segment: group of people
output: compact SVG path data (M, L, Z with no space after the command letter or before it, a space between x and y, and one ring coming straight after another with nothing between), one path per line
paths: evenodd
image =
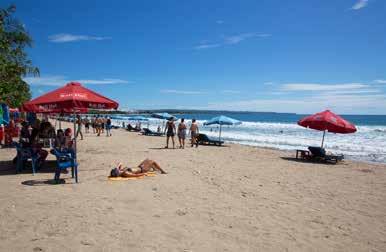
M82 125L86 126L85 127L85 133L90 133L90 127L91 125L94 134L97 134L98 137L106 131L106 135L107 137L112 136L111 132L112 124L110 117L104 116L106 117L98 116L94 116L90 118L86 115L85 118L82 119L80 115L77 115L76 122L77 126L76 137L81 136L81 140L83 140Z
M38 140L43 138L51 139L55 138L56 134L55 135L55 130L51 123L47 120L40 121L39 119L35 119L32 123L26 121L22 121L21 124L20 136L19 143L21 148L25 149L29 149L33 152L31 154L37 156L37 168L41 167L45 161L48 155L48 151L43 149L43 144ZM14 158L15 162L17 157Z
M173 116L167 121L164 131L166 135L166 144L165 148L169 148L169 140L171 137L173 148L175 148L175 138L174 140L175 135L177 135L179 142L179 148L184 149L185 147L185 142L187 135L187 130L188 128L183 117L180 121L176 129ZM199 128L196 119L192 119L192 122L189 128L189 133L191 137L191 147L195 146L198 147L198 140L197 138L199 134Z

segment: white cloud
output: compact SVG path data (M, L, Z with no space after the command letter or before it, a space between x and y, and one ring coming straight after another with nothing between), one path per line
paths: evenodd
M61 34L55 34L48 37L49 41L52 42L58 43L73 42L77 41L96 40L104 40L111 39L111 37L90 36L88 35L76 35L64 33L59 33Z
M269 37L272 35L270 34L266 34L248 33L244 33L242 34L235 35L233 36L225 37L225 44L229 44L234 45L232 44L237 44L245 40L256 37L264 38Z
M261 33L262 34L256 33L242 33L244 34L239 34L237 35L224 37L221 42L215 43L208 43L207 41L201 42L202 43L192 48L196 50L215 48L220 47L226 45L235 45L245 40L253 38L266 38L272 36L271 34L267 34Z
M386 84L386 80L380 79L376 79L378 80L374 80L375 83L380 84Z
M116 79L104 78L106 79L94 80L90 79L80 80L76 80L76 81L81 83L84 84L103 85L104 84L127 84L130 82L125 80L120 79Z
M40 95L41 94L44 92L42 89L38 89L37 91Z
M202 45L195 46L194 49L197 50L207 49L219 47L222 45L219 44L200 44Z
M167 89L169 90L163 90L159 91L162 93L175 94L192 95L195 95L204 94L204 92L197 91L193 91L181 90Z
M31 85L36 85L36 86L40 85L45 86L61 86L65 84L73 81L74 82L79 82L82 84L104 85L111 84L125 84L132 83L126 80L109 78L99 79L83 79L77 80L75 79L71 80L67 78L64 76L44 76L42 77L27 77L23 79L26 82Z
M275 83L273 82L265 82L262 84L269 86L273 85Z
M327 109L331 109L335 112L340 113L356 114L361 113L378 114L382 111L386 111L386 96L383 94L373 94L361 95L357 94L349 95L335 95L323 94L321 95L310 96L305 98L287 98L279 97L271 99L260 99L239 101L223 103L210 103L205 109L209 109L239 111L255 111L278 112L307 113L313 113Z
M241 92L242 91L234 90L222 90L221 92L225 94L240 94Z
M327 91L346 90L359 89L368 87L369 86L364 84L358 83L334 84L326 84L306 83L289 83L281 86L281 90L286 91Z
M222 20L217 20L216 23L219 24L223 24L225 22Z
M353 10L358 10L363 8L367 6L368 4L368 0L359 0L350 8Z
M342 95L347 94L345 95L354 94L369 94L382 93L382 91L378 89L358 89L356 90L338 90L325 92L322 94L337 95Z

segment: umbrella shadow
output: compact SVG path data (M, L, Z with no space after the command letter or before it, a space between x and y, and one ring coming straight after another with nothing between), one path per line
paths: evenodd
M21 172L17 173L16 172L16 165L14 161L12 160L8 160L6 161L0 161L0 176L12 175L23 174L31 174L32 172L32 166L30 161L26 162L24 168ZM54 173L56 168L56 161L52 160L47 160L43 165L43 167L36 172L38 173Z
M64 179L59 179L59 180L58 184L54 179L38 179L34 180L28 180L21 182L22 185L29 186L50 186L57 185L66 184L66 180Z

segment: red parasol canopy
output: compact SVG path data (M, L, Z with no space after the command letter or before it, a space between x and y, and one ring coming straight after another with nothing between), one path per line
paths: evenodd
M82 86L80 83L74 82L70 82L64 86L48 93L23 104L22 111L28 112L43 113L63 113L86 112L90 109L117 109L119 104L118 103Z
M344 134L349 133L353 133L357 130L355 126L341 117L328 110L322 112L311 115L304 118L297 122L299 125L304 127L322 131L326 131L334 133L340 133Z
M340 133L342 134L353 133L357 131L356 127L351 123L347 121L341 117L328 110L308 116L298 121L298 125L308 128L315 129L315 130L324 131L322 141L321 147L323 147L324 140L326 131L334 133Z

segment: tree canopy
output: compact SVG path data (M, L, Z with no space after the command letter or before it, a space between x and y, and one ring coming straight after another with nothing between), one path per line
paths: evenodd
M39 75L39 69L33 66L31 60L29 59L25 49L32 46L32 39L25 29L24 25L17 20L12 16L16 10L16 6L12 5L10 7L3 9L0 8L0 102L4 102L13 107L19 107L24 102L30 99L31 95L29 85L23 81L22 77L28 75Z

